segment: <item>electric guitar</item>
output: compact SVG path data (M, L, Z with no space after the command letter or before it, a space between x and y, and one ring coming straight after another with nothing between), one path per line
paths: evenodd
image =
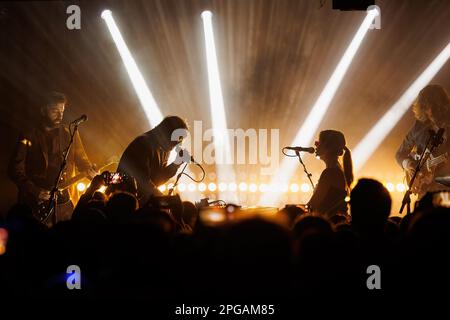
M449 161L449 156L447 152L436 157L427 150L426 150L424 158L424 164L421 170L417 175L414 182L413 186L411 188L411 192L418 195L420 199L426 192L430 190L430 185L433 184L437 167L441 166ZM406 172L406 179L408 186L413 175Z
M70 195L68 189L74 184L88 177L88 172L81 172L73 177L62 180L59 184L55 196L55 201L51 202L50 200L43 200L37 199L33 197L27 197L27 204L31 207L33 215L39 222L45 223L49 218L56 210L73 210L73 206L71 202ZM118 162L111 162L101 167L98 171L102 172L105 168L113 164L115 164ZM46 190L42 188L41 191L47 191L51 194L51 190Z

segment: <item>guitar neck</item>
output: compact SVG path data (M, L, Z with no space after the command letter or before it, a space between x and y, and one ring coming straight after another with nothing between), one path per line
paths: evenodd
M75 176L68 179L62 182L58 187L59 190L64 190L68 188L75 183L84 178L88 176L87 175L86 173L80 173Z
M82 172L66 180L61 183L60 184L58 188L60 190L64 190L68 188L75 183L87 177L88 176L87 172ZM107 167L111 165L117 163L115 162L111 162L101 167L99 170L101 172Z
M448 159L448 154L446 153L432 159L429 159L427 162L428 167L434 167L442 163L447 161Z

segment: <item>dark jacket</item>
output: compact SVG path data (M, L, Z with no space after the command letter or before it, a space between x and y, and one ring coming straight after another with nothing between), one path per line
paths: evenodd
M137 184L139 201L141 205L146 203L150 196L158 192L157 187L164 183L176 173L178 166L172 164L167 166L170 151L165 151L162 146L158 136L160 134L157 129L153 129L139 136L132 141L125 150L120 160L117 171L125 173L136 179Z
M46 177L48 162L48 148L44 129L40 127L36 127L25 131L20 134L16 147L10 161L8 171L10 177L19 188L19 202L21 197L30 194L37 198L41 188L45 188L42 184ZM77 133L74 138L74 142L68 156L66 169L63 178L68 178L72 176L76 168L80 171L87 171L91 166L86 154L79 134ZM67 127L61 126L58 130L60 150L64 150L68 144L70 139L70 134Z

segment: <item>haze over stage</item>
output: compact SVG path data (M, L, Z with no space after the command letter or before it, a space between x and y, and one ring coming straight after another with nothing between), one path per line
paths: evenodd
M105 163L109 157L120 154L133 137L149 129L149 122L101 15L102 10L110 9L133 56L163 115L175 114L187 119L192 127L194 120L202 120L205 129L213 127L210 101L202 13L205 9L211 12L226 119L228 128L280 128L280 146L290 144L353 37L367 12L332 10L330 0L320 7L320 1L183 1L167 0L163 1L81 1L81 30L66 29L66 2L0 3L0 34L2 42L0 57L2 97L2 146L1 167L5 168L18 131L33 120L33 110L37 107L39 94L56 86L71 98L65 116L68 122L83 114L89 114L89 120L80 131L87 151L94 163ZM381 9L381 30L369 30L347 72L318 130L331 127L345 132L350 148L357 146L360 141L444 47L450 37L448 18L450 11L447 1L434 1L431 7L428 1L385 1L375 1ZM396 149L413 121L413 114L407 111L358 173L362 176L374 176L386 183L398 202L401 197L403 172L392 160ZM260 176L260 164L234 165L236 179L225 183L256 185L256 192L244 191L237 201L250 205L258 203L261 197L260 185L270 185L272 176ZM293 177L281 189L297 184L299 192L288 192L280 199L286 202L303 202L310 197L312 191L301 193L300 187L307 182L301 169L297 169ZM3 169L0 188L5 194L0 203L4 212L15 201L15 192ZM305 156L305 162L316 180L322 168L321 163L311 156ZM431 81L448 85L450 75L447 63ZM219 184L215 166L208 164L206 184Z

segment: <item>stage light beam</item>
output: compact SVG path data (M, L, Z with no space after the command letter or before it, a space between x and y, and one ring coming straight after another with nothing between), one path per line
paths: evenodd
M377 9L373 9L368 11L364 19L342 57L318 98L310 110L311 110L297 133L291 145L295 145L306 146L310 145L315 136L316 132L330 105L332 100L340 85L354 57L362 42L374 19L379 13ZM295 170L298 166L298 162L288 159L283 159L278 172L271 183L280 184L288 182L292 176ZM282 192L276 192L261 198L259 204L264 206L277 204Z
M116 23L110 10L104 10L101 14L101 18L104 20L116 46L137 95L144 112L149 123L152 128L158 125L163 120L163 116L154 97L136 63ZM176 151L172 150L168 159L168 164L172 163L177 157ZM187 198L192 199L192 195L184 194ZM189 168L185 172L190 173Z
M135 61L127 46L115 21L110 10L104 10L101 15L105 22L122 59L133 86L137 94L142 107L151 126L154 127L162 121L163 117L161 112L140 71L137 66Z
M214 136L214 142L216 161L216 166L218 178L218 183L235 182L235 173L232 167L233 159L231 159L231 148L228 134L227 133L227 122L226 118L222 91L214 37L212 22L212 13L209 11L204 11L201 15L203 25L206 54L210 103L210 107ZM220 190L219 196L229 201L238 201L235 192L231 192L225 193L225 190Z
M408 110L422 88L426 86L434 77L437 73L446 63L450 56L450 43L448 43L444 49L440 53L428 66L395 103L391 107L377 123L372 128L353 150L353 154L354 168L355 172L361 169L367 161L398 122Z

